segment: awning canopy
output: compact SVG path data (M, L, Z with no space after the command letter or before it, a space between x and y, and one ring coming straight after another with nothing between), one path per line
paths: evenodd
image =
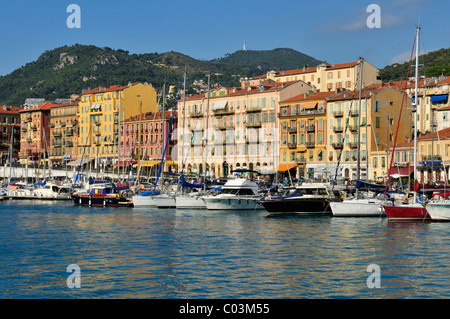
M318 102L307 102L303 104L302 104L305 109L309 109L314 108L317 106Z
M448 98L448 94L443 94L445 95L437 95L431 96L430 101L431 102L437 102L444 101Z
M400 168L394 167L393 166L390 172L391 173L391 177L396 178L402 177L406 177L410 175L414 171L414 167L402 167ZM408 172L409 170L409 174Z
M100 109L101 105L101 103L94 103L96 104L92 104L91 109L92 110Z
M79 158L75 160L68 163L66 164L69 166L79 166L81 164L82 158ZM83 165L88 163L93 160L95 159L93 158L83 158Z
M113 164L114 167L121 166L119 167L128 166L131 164L133 164L137 163L137 160L124 160L126 161L121 160Z
M228 102L227 100L222 100L224 101L219 101L214 103L213 111L217 110L221 110L225 108Z
M298 165L294 164L280 164L278 168L278 172L284 172L292 169L296 167Z

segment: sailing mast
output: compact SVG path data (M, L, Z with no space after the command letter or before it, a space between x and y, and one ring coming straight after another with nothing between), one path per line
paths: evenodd
M356 180L360 180L360 128L361 110L361 106L362 86L362 81L363 63L364 59L360 56L360 62L359 87L359 92L358 113L358 126L357 147L357 170L356 175L357 173ZM358 198L358 188L356 188L356 198ZM366 176L367 174L367 166L366 168Z
M164 83L163 90L163 101L162 120L162 136L163 140L162 143L164 143L165 137L165 96L165 91L166 83ZM161 190L163 189L164 183L163 177L164 169L164 160L165 154L162 154L161 162L161 166L163 166L159 169L161 169Z
M203 144L205 145L204 152L204 160L203 164L204 174L204 179L203 184L204 186L203 188L205 191L206 187L206 172L207 172L206 168L207 154L208 134L208 129L209 113L209 109L210 89L210 73L208 76L208 87L207 96L206 115L205 135L204 139L205 143Z
M418 105L419 107L418 100L418 68L419 46L419 39L420 25L416 27L416 49L415 53L416 57L415 74L415 96L414 101L412 106L415 111L414 114L415 119L414 132L414 181L418 180L417 179L417 133L418 111ZM415 203L417 199L417 195L415 191L414 193L414 203Z

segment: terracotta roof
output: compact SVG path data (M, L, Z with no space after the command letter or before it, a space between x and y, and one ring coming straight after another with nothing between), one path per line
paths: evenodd
M436 86L450 84L450 76L447 76L445 79L435 84L438 85Z
M305 94L301 94L291 98L281 101L281 103L288 102L293 102L307 100L321 100L332 96L336 94L338 92L334 91L327 91L325 92L317 92L309 96L305 96Z
M345 63L335 64L328 68L327 67L327 71L329 70L340 69L345 68L352 67L358 64L358 61L353 61L355 62L351 62Z
M0 114L19 114L19 112L23 110L23 107L11 106L0 106Z
M88 91L82 93L81 95L83 95L99 93L109 92L122 90L138 83L139 82L135 82L130 85L115 85L107 87L98 87Z
M436 137L439 136L439 138L443 138L450 137L450 127L449 127L433 133L434 138L438 138ZM418 140L431 139L431 133L428 133L424 135L418 137Z
M317 68L318 67L311 67L307 68L303 68L288 70L279 72L275 77L279 77L292 75L305 73L309 73L316 72Z

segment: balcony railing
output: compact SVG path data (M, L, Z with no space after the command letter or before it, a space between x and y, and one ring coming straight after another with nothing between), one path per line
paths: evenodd
M297 131L297 127L293 126L295 127L289 127L288 126L287 131L291 133L296 133Z
M349 145L350 148L352 149L356 149L358 147L358 143L354 142L350 142Z
M288 143L288 147L289 149L293 149L297 148L297 144L295 143Z
M306 146L307 148L311 148L315 147L315 142L306 142Z
M245 126L248 127L261 127L261 122L249 122L245 123Z
M343 117L343 112L341 111L336 111L333 113L334 117Z
M341 142L337 142L339 143L333 143L332 145L334 149L341 149L343 145Z
M234 114L234 110L228 108L228 107L224 107L226 108L213 110L213 114L216 115L223 115Z
M343 127L339 126L334 126L333 129L334 132L343 132Z
M315 126L313 125L308 125L310 126L306 126L306 131L309 132L314 132L315 130Z

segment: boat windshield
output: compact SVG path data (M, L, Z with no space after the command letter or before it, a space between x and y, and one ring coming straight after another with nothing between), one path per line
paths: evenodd
M243 195L253 195L254 193L252 189L246 188L240 188L238 189L222 189L222 194L226 194Z
M304 195L328 195L326 189L320 188L300 188L296 190L296 193Z

